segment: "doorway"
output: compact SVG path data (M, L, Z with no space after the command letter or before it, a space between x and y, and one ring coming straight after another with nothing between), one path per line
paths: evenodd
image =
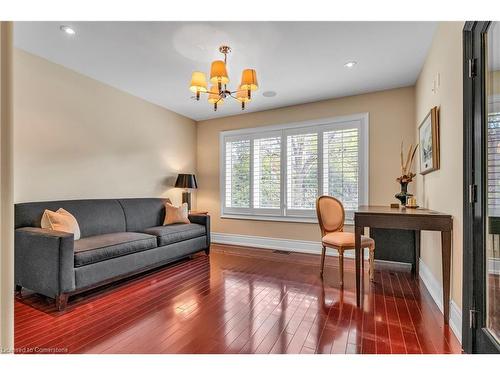
M466 22L464 29L463 39L464 63L464 233L463 328L463 348L468 353L500 353L500 22Z

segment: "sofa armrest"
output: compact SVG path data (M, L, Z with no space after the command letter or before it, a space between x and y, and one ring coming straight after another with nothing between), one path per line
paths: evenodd
M207 248L211 247L210 246L211 241L210 228L210 217L209 215L201 214L191 214L187 217L189 218L190 222L202 225L204 225L206 229L207 244Z
M74 234L32 227L23 227L15 230L15 284L50 297L55 297L63 293L75 290L74 262Z

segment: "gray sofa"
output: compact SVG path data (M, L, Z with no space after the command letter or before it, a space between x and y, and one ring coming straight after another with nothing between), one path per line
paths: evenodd
M210 219L208 215L189 215L190 224L174 224L163 227L165 212L164 203L168 200L159 198L139 198L135 199L113 199L79 200L21 203L15 205L15 278L16 290L20 292L23 287L55 299L58 310L64 310L69 296L116 280L179 260L202 250L209 254L210 242ZM48 230L40 228L41 217L45 209L58 210L61 206L75 216L81 231L81 239L74 241L73 234Z

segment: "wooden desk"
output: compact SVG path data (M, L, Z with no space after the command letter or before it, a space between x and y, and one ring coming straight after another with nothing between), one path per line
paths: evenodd
M443 311L445 324L448 324L449 316L450 276L451 248L452 217L453 216L426 209L394 208L382 206L360 206L354 215L355 235L355 257L356 279L356 300L358 308L361 303L361 270L362 252L360 247L361 237L364 231L365 227L414 230L415 232L415 262L416 266L414 271L418 278L418 264L420 256L420 230L441 231L441 245L443 289Z

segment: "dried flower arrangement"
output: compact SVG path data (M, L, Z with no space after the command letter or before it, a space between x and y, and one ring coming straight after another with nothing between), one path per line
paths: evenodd
M416 175L415 173L411 172L411 170L417 149L419 145L417 144L415 145L411 144L406 157L406 161L404 163L403 154L403 140L401 143L400 159L401 165L401 176L396 179L399 183L407 183L411 182Z

